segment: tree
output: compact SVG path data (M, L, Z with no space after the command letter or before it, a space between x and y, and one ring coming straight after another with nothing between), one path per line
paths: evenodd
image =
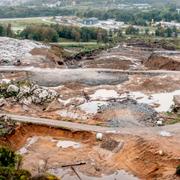
M6 34L8 37L12 37L13 35L11 24L9 23L6 30Z
M145 30L145 35L149 35L150 30L147 28Z
M139 29L132 27L134 26L128 26L130 27L126 28L126 34L129 35L135 35L139 34Z
M27 39L32 39L38 41L44 41L53 42L57 42L59 38L57 31L53 28L48 26L30 26L26 27L20 34L20 37Z
M0 25L0 36L4 36L5 35L5 31L4 26Z

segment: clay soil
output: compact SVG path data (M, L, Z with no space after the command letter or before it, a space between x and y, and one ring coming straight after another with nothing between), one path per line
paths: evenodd
M152 58L151 56L147 62L145 62L145 66L149 68L148 69L158 70L163 69L165 70L180 71L180 57L174 58L173 59L169 57L160 57L152 56Z
M112 134L106 134L102 142L96 141L93 133L83 132L73 132L64 130L31 125L25 125L19 127L14 134L10 135L4 139L0 139L1 145L6 145L15 150L20 149L26 143L27 138L35 136L46 137L52 137L56 139L66 139L75 141L81 143L82 147L75 149L70 147L66 149L58 148L47 138L41 138L29 148L29 152L23 156L22 166L30 171L34 174L38 173L38 162L41 160L46 160L48 165L47 168L54 168L69 164L80 162L85 162L86 164L76 168L78 171L89 176L101 176L101 174L111 174L119 169L123 169L135 175L141 179L165 179L169 180L178 179L178 177L174 175L176 166L180 163L179 157L180 155L180 145L178 141L179 136L166 138L158 136L148 135L142 136L144 137L130 135ZM112 139L122 143L124 145L117 152L113 152L101 147L101 143L111 138ZM161 154L158 152L160 151L164 152Z

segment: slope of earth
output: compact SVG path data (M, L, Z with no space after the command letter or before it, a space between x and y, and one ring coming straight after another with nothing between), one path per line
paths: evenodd
M59 67L59 65L63 65L63 61L62 59L63 53L63 51L60 47L56 46L51 46L43 44L38 42L27 40L20 40L4 37L0 37L0 65L3 66L12 65L21 66L25 66L46 67Z
M173 70L180 71L180 51L155 51L148 59L145 63L145 66L149 68L150 69L157 70L162 69L169 70Z
M126 69L132 70L143 69L143 62L150 56L152 49L153 48L146 48L144 49L140 47L127 47L126 45L122 44L119 45L113 48L106 50L96 54L92 54L92 56L82 57L82 59L74 61L72 62L74 63L69 62L69 67L74 66L85 68L102 68L117 69L128 70Z

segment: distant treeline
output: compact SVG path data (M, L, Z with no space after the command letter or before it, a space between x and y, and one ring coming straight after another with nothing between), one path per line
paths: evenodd
M25 7L6 7L0 8L0 18L6 18L25 17L30 17L51 16L63 16L76 15L82 18L96 17L101 20L114 19L118 21L122 21L129 24L136 25L148 25L148 22L152 22L152 18L155 22L163 20L166 21L175 21L180 22L180 16L177 11L177 7L174 5L169 5L165 7L160 9L158 9L158 8L147 11L143 11L138 9L126 10L112 9L106 10L102 8L102 9L84 9L79 10L78 8L74 9L71 8L67 9L60 8L56 7L57 8L36 7L31 8Z
M81 12L80 12L76 15L83 17L96 17L101 20L114 19L118 21L122 21L129 24L136 25L141 25L145 26L146 25L153 20L156 22L164 20L165 21L175 21L180 22L180 16L177 11L175 7L168 8L164 9L156 9L148 11L132 10L126 11L128 10L120 10L116 9L104 11L105 10L95 10L97 9L87 11L83 13Z
M20 7L16 6L18 7L1 7L0 10L0 18L18 18L33 17L50 16L63 16L74 15L76 14L76 10L74 9L67 9L57 8L39 7L32 7L34 8L28 7Z

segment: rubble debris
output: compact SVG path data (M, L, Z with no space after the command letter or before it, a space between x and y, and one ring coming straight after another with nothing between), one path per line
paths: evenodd
M164 155L164 151L162 150L160 150L158 151L159 155L163 156Z
M49 48L48 46L44 45L41 43L33 41L27 40L19 40L11 38L5 37L0 37L0 64L3 65L14 65L22 63L21 60L22 59L26 58L31 56L30 51L34 49L35 48Z
M63 168L66 167L74 166L78 166L85 165L87 163L85 162L80 162L78 163L68 164L60 166Z
M11 85L8 86L7 91L9 93L18 93L19 92L19 88L16 86L11 84Z
M79 180L83 180L82 179L78 173L77 172L76 170L72 165L71 168L78 178Z
M173 110L174 112L180 115L180 95L175 95L173 98L174 103Z
M16 123L14 121L10 121L12 120L8 117L6 116L1 116L0 119L0 137L4 137L8 135L13 133L15 131L16 127Z
M44 87L39 86L28 81L20 81L16 82L11 82L8 84L0 84L0 90L2 98L3 99L14 97L20 104L25 105L27 106L32 104L32 103L36 104L40 104L49 103L56 99L57 96L58 98L58 93L54 90L49 89ZM0 101L2 101L1 103L3 106L3 100ZM8 100L10 100L9 98Z
M103 137L103 134L101 133L97 133L96 135L96 139L102 141Z
M101 106L101 113L97 114L97 118L105 122L108 126L113 127L130 127L141 126L139 127L148 126L156 126L156 122L158 121L158 113L150 106L146 104L142 103L137 103L137 101L130 99L126 99L118 102L112 102L107 105Z
M0 107L4 106L6 104L6 100L4 98L0 98Z
M112 151L119 146L120 142L117 141L112 139L107 139L103 141L100 147L107 150Z
M162 126L163 125L163 121L161 120L159 120L156 122L158 126Z

